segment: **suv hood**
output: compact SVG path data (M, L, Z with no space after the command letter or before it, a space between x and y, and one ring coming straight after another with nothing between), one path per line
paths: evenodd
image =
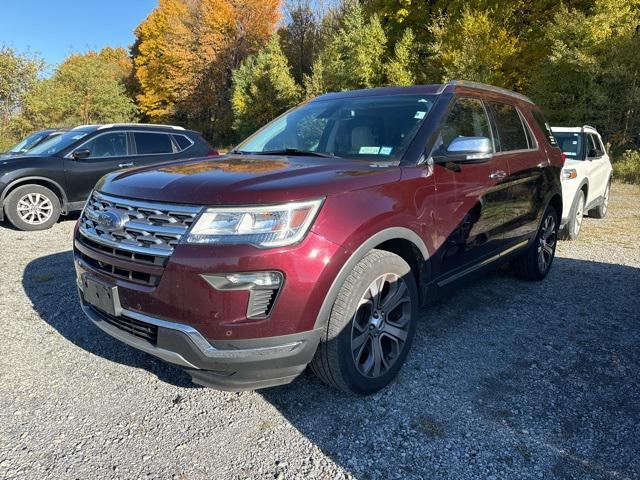
M112 173L106 176L97 184L96 189L107 194L153 201L210 205L241 205L286 202L324 196L397 181L402 173L395 163L370 162L335 158L275 156L231 155L233 156L195 159Z

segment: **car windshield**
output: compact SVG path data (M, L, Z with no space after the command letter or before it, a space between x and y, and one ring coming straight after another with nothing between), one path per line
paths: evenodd
M579 132L553 132L554 136L556 139L558 144L561 149L569 159L582 160L584 159L584 149L583 134Z
M73 144L87 135L87 132L77 131L70 131L51 138L36 146L27 153L30 155L54 155Z
M242 153L267 154L302 154L306 152L315 156L332 156L371 160L400 160L433 106L436 96L429 95L403 94L398 95L339 98L320 100L304 104L282 115L268 124L239 145L235 151Z
M8 149L8 153L24 153L28 151L48 135L51 133L49 132L37 132L28 136L9 150Z

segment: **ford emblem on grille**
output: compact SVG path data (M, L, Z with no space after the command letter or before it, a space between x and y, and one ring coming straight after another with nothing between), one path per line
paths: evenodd
M107 210L100 213L96 219L96 223L103 229L107 231L110 231L118 229L122 227L124 223L124 218L116 212L111 210Z

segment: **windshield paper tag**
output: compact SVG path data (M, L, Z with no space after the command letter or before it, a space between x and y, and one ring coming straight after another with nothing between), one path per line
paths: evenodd
M370 146L361 146L359 150L359 154L373 154L377 155L380 151L380 147Z
M386 147L381 147L379 153L381 155L390 155L392 151L392 147L388 147L384 146Z
M425 117L426 113L425 111L417 111L414 117L416 119L423 119Z

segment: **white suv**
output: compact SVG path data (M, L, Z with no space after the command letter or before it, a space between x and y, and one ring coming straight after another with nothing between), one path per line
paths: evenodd
M559 146L566 156L566 160L562 172L563 211L561 225L563 238L573 240L578 237L584 212L588 212L589 217L602 218L607 214L612 172L612 167L601 138L595 128L587 125L581 127L552 127L552 131L557 141Z

